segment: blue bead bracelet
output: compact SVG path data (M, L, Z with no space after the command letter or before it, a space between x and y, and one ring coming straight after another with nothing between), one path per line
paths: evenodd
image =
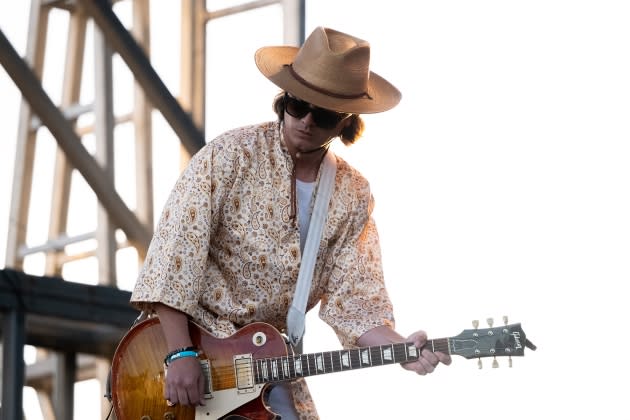
M167 366L175 360L182 358L189 357L198 357L199 353L194 347L189 347L177 350L170 353L165 357L164 362Z

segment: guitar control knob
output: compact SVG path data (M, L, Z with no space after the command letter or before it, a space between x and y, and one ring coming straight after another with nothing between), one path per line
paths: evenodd
M254 345L259 347L264 345L266 343L267 339L266 334L263 332L256 332L252 337L252 341Z

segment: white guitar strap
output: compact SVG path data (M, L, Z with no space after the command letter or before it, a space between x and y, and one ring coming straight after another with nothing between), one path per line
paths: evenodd
M305 329L305 315L308 296L310 291L315 262L326 218L331 195L334 189L336 170L336 156L329 150L325 155L314 206L310 222L295 291L292 303L289 309L287 317L287 330L289 339L293 346L297 347L301 340Z

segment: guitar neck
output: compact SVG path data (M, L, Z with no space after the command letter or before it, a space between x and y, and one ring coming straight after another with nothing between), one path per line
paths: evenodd
M382 345L326 352L267 358L254 359L254 381L259 384L297 379L303 377L378 366L411 362L419 359L419 349L412 343L398 343L394 344ZM450 354L449 338L428 340L424 347L445 353Z

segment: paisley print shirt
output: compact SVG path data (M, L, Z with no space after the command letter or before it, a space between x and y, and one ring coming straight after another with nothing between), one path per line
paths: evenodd
M192 159L177 181L166 203L132 294L131 302L141 309L150 311L151 303L159 302L184 312L217 337L228 337L241 326L254 321L266 322L285 332L286 316L293 297L301 260L298 222L291 215L293 162L283 141L280 122L270 122L240 128L224 133L203 147ZM373 200L368 183L362 175L338 156L335 186L317 256L307 308L311 309L320 302L320 318L332 327L344 347L354 346L361 335L372 328L383 325L394 326L392 306L384 284L378 235L372 216ZM316 418L316 414L308 416L309 406L302 398L296 398L298 408L306 418ZM302 382L303 390L294 385L294 395L307 391Z

